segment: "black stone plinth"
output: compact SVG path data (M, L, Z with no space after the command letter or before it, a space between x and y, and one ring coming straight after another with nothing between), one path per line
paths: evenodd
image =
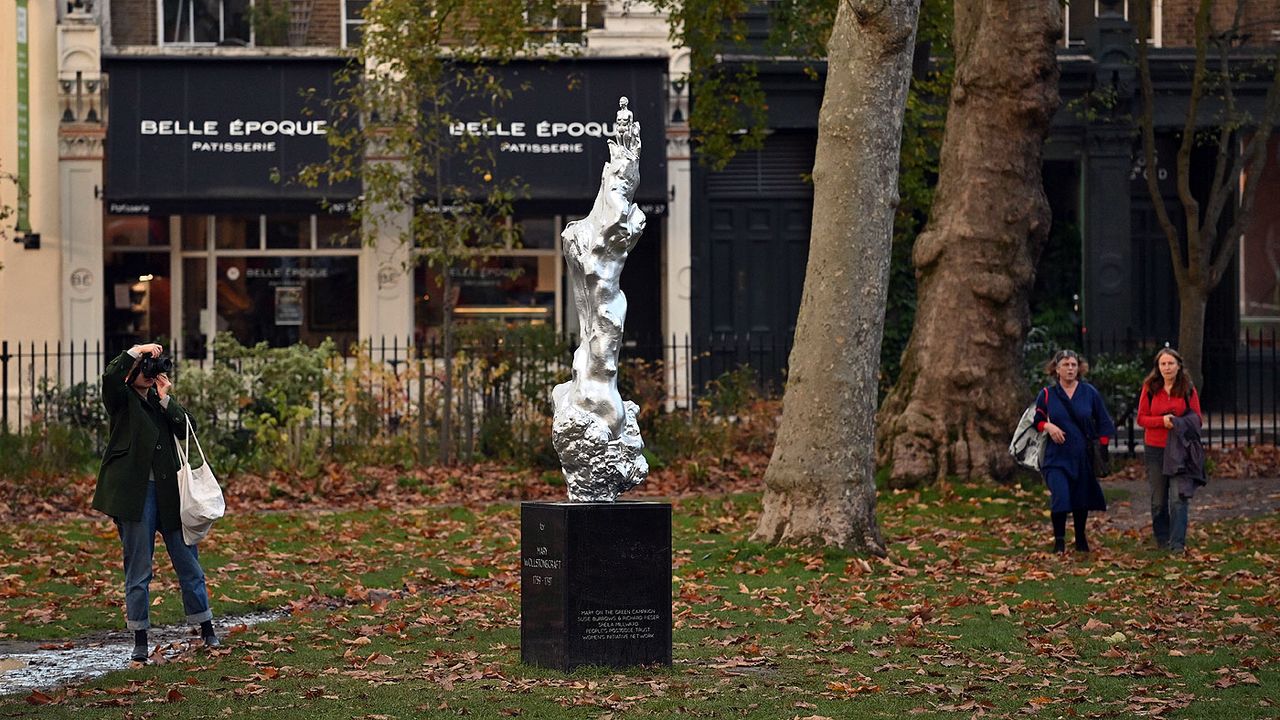
M521 659L526 664L566 671L583 664L618 668L657 663L672 664L672 585L671 507L670 503L621 501L612 503L524 502L521 507Z

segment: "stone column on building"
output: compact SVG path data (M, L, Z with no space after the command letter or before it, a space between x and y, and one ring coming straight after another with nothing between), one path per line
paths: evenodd
M393 223L389 216L383 215L378 237L363 243L360 258L359 306L358 331L361 340L371 340L375 346L384 340L389 344L398 337L402 344L406 337L411 337L414 329L413 304L414 284L413 269L408 266L409 248L400 240L407 232L412 220L407 210L396 216Z
M91 350L102 341L104 325L104 270L101 190L103 183L103 149L105 134L100 32L96 18L81 6L73 6L58 24L58 100L60 115L58 131L61 257L62 315L62 339L79 347L85 342Z
M1086 126L1083 261L1083 313L1087 346L1097 347L1098 342L1109 343L1112 337L1123 337L1131 325L1133 301L1130 175L1133 169L1133 122L1137 109L1138 84L1136 74L1133 28L1119 12L1115 2L1105 2L1089 39L1089 48L1095 60L1093 93L1101 110Z
M692 350L691 258L692 234L691 214L693 185L692 180L692 155L690 145L688 89L689 55L687 49L672 55L669 61L668 80L670 91L666 132L667 144L667 169L669 192L665 235L666 245L663 257L663 305L662 328L668 347L665 358L669 404L673 405L689 397L688 380L691 376Z

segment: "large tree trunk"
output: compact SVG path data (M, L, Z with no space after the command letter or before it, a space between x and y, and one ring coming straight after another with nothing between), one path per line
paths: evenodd
M819 121L818 145L813 175L815 195L810 251L779 431L766 477L766 491L755 539L771 543L811 540L856 551L884 554L884 545L875 519L874 416L894 214L898 202L897 183L902 122L909 81L919 0L841 1L828 45L828 75Z
M877 461L890 469L889 482L897 487L924 484L950 476L1005 479L1015 470L1007 449L1010 433L1026 401L1020 372L1025 334L1029 324L1028 298L1051 218L1041 178L1042 146L1059 99L1055 42L1062 32L1059 0L956 0L954 33L957 63L940 160L940 176L928 226L915 243L913 258L917 275L917 312L898 382L886 398L878 416Z

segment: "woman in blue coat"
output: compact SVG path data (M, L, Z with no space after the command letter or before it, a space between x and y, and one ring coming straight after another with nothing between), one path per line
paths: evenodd
M1050 492L1055 552L1065 552L1065 532L1067 515L1073 515L1076 550L1089 552L1086 534L1087 517L1090 510L1106 511L1106 503L1101 487L1093 472L1087 446L1087 438L1097 437L1104 448L1115 434L1115 426L1106 409L1100 393L1091 385L1079 379L1088 368L1073 350L1059 350L1046 365L1046 373L1057 381L1038 393L1036 404L1036 427L1049 435L1040 468Z

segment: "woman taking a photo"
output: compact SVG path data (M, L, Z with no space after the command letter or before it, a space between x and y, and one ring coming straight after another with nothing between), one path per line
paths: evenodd
M1175 418L1191 411L1203 422L1198 394L1178 352L1166 346L1155 355L1155 366L1143 382L1137 413L1138 424L1144 428L1144 453L1151 496L1152 529L1157 547L1178 552L1184 552L1188 519L1189 496L1164 472L1165 452Z
M1036 428L1049 436L1040 468L1050 492L1052 521L1055 553L1065 552L1066 516L1073 515L1076 551L1089 552L1086 529L1089 510L1106 511L1106 504L1102 489L1093 471L1087 440L1097 437L1104 449L1116 431L1100 393L1090 384L1079 379L1088 368L1073 350L1059 350L1046 365L1046 373L1057 381L1040 392L1036 401Z

